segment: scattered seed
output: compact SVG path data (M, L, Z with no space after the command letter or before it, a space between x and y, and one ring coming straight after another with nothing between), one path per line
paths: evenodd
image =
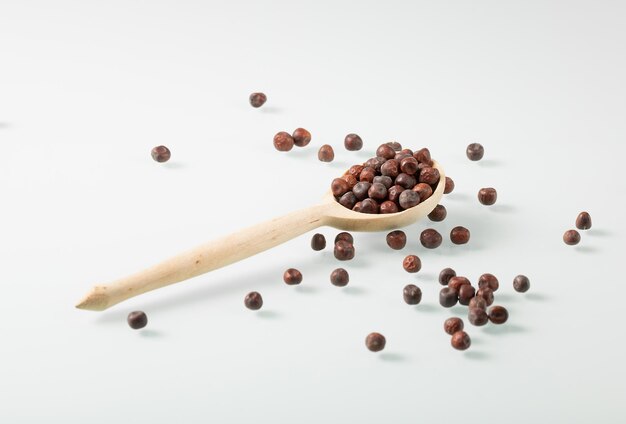
M355 253L355 249L353 244L343 240L339 240L334 247L334 255L336 259L343 261L350 260L354 258Z
M332 162L334 159L334 151L331 145L326 144L322 146L321 146L318 152L318 159L323 162Z
M363 146L363 142L360 136L352 133L347 135L346 136L344 140L344 145L347 150L352 151L356 151L360 150Z
M294 144L294 140L292 136L286 132L282 131L276 134L273 139L274 147L279 151L289 151L293 148Z
M326 240L324 235L319 233L317 233L312 236L311 243L311 245L312 249L316 251L320 251L324 249L326 246Z
M446 218L447 214L447 210L446 210L445 206L439 204L428 214L428 218L432 221L436 222L440 222L444 220Z
M570 245L575 245L579 243L581 238L580 233L577 231L572 229L565 232L563 236L563 240L565 244Z
M436 248L440 246L442 242L442 238L441 234L434 229L429 228L422 231L420 238L421 243L425 248L432 249Z
M440 290L439 297L439 301L442 306L448 308L457 304L458 298L457 292L453 288L445 287Z
M161 146L154 147L151 151L151 155L154 160L161 163L166 162L171 158L171 153L169 149L165 146L161 145Z
M377 352L383 350L387 341L383 335L379 333L374 332L369 334L366 338L365 344L368 349L373 352Z
M455 186L454 182L451 178L446 176L445 179L445 183L444 194L448 194L452 192L454 190Z
M419 257L415 255L409 255L404 258L403 263L403 267L407 272L412 273L417 273L421 268L421 261Z
M468 321L473 325L478 326L482 326L486 324L489 320L488 316L485 310L478 308L470 308L468 312Z
M494 292L498 290L499 286L499 281L493 274L487 273L480 275L478 282L478 288L488 287L489 288Z
M144 328L147 324L147 316L144 312L140 311L134 311L128 314L127 321L128 325L133 329L139 329Z
M255 92L257 93L252 93L249 97L250 104L254 107L257 108L261 107L267 100L267 98L265 94L260 92Z
M513 282L513 286L516 291L519 292L523 293L529 290L530 286L530 283L529 278L523 275L519 275L514 278Z
M592 224L590 214L587 212L581 212L578 216L576 220L576 227L581 230L586 230L591 228Z
M497 199L497 192L495 188L489 188L481 188L478 193L478 199L481 204L486 205L494 205Z
M389 232L386 237L386 241L389 247L395 250L399 250L403 249L406 245L407 240L405 232L398 230Z
M471 344L471 340L469 336L466 332L462 331L458 331L452 335L451 342L452 347L458 350L465 350L469 348Z
M261 308L263 304L263 300L261 295L257 292L250 292L245 296L244 303L247 308L251 310L257 310Z
M450 239L453 243L458 245L465 244L469 241L470 237L470 231L466 228L461 226L457 226L452 229L450 233Z
M472 143L467 146L466 153L467 157L472 161L478 161L483 158L484 154L484 148L481 144L477 143Z
M446 319L444 322L444 330L447 334L452 335L457 332L463 330L464 326L463 320L457 317L453 317Z
M301 272L298 270L293 268L289 268L284 272L283 277L284 282L288 285L297 285L301 283L303 278Z
M419 304L422 298L422 292L420 288L413 284L409 284L404 287L403 292L403 297L405 302L410 305L414 305Z
M439 283L444 286L448 284L451 278L456 276L456 272L451 268L445 268L440 272L439 277Z
M299 147L303 147L309 144L311 140L311 133L307 130L303 128L298 128L293 132L292 136L295 145Z
M347 271L345 269L341 268L336 268L338 269L333 270L330 276L330 280L332 284L339 287L343 287L347 285L349 281L349 275Z
M505 323L508 319L508 313L507 309L501 306L494 306L489 309L488 317L491 322L495 324L501 324Z

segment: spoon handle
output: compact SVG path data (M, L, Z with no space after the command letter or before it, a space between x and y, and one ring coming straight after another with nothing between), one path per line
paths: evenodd
M106 285L97 285L75 306L80 309L100 311L140 294L197 276L241 260L271 248L325 224L328 204L320 204L241 230L235 233L207 243L164 261L152 267Z

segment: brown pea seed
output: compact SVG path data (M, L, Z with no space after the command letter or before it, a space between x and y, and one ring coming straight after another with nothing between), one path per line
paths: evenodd
M324 235L319 233L317 233L312 236L311 243L311 245L312 249L316 251L320 251L324 249L326 246L326 240Z
M480 276L478 281L478 285L479 289L484 287L488 287L489 288L494 292L498 290L499 286L499 282L497 278L492 274L488 273L485 273Z
M457 292L453 288L445 287L440 290L439 297L439 301L441 306L448 308L457 304L458 298Z
M482 326L486 324L489 320L488 316L485 310L478 308L470 308L468 312L468 321L473 325L478 326Z
M494 297L493 290L492 290L488 287L481 287L476 293L476 297L483 298L488 306L490 306L494 301Z
M323 162L332 162L334 159L334 151L331 145L326 144L322 146L321 146L318 152L318 159Z
M440 233L434 229L429 228L422 231L420 238L420 242L425 248L432 249L439 247L442 243L442 237Z
M350 260L354 258L355 253L355 249L353 244L343 240L339 240L339 241L335 243L334 250L334 255L336 259L343 261Z
M447 212L446 208L442 205L438 204L428 215L428 218L432 221L436 222L440 222L444 220L447 216Z
M469 308L477 308L481 309L486 310L487 306L488 306L486 301L481 297L475 297L471 299L470 298L469 305L468 303Z
M349 183L343 179L341 178L335 178L331 183L331 191L333 195L337 197L341 196L350 190Z
M421 170L419 175L418 182L433 185L437 184L440 178L440 174L438 169L430 167L426 167Z
M530 282L528 278L524 275L519 275L514 278L513 283L514 290L523 293L529 290L530 286Z
M586 230L591 228L592 224L590 214L587 212L581 212L578 216L576 220L576 228L580 229L581 230Z
M336 268L338 269L333 270L330 276L330 280L332 284L339 287L343 287L347 285L349 281L349 275L347 271L345 269L341 268Z
M153 159L154 160L160 163L167 162L171 157L171 153L169 149L165 146L161 145L161 146L154 147L151 151L151 155Z
M466 332L462 331L458 331L452 335L451 342L452 347L458 350L467 350L471 345L471 340L469 336Z
M360 150L363 146L363 142L360 136L352 133L347 135L346 136L344 140L344 145L347 150L352 151L356 151Z
M440 272L438 280L440 284L446 286L444 285L448 285L451 278L456 276L456 272L451 268L445 268Z
M400 168L402 172L407 174L409 175L413 175L417 172L418 168L418 162L414 157L410 156L403 158L400 162Z
M570 245L575 245L579 243L581 238L580 233L577 231L572 229L565 232L563 236L563 240L565 244Z
M267 98L265 94L260 92L256 92L251 94L250 93L249 100L250 104L254 107L257 108L261 107L267 100Z
M389 247L395 250L399 250L403 249L406 245L407 240L406 235L403 231L399 230L395 230L387 234L386 241Z
M410 305L415 305L420 303L422 298L422 292L420 288L413 284L409 284L404 287L403 292L403 298L406 303Z
M399 199L399 203L402 208L408 209L415 206L420 203L420 199L419 194L411 190L405 190L400 193Z
M383 144L378 147L376 151L376 155L377 157L381 157L388 160L394 158L396 154L396 153L392 146L391 146L387 144Z
M349 209L353 209L357 202L357 198L356 197L352 191L348 191L348 192L341 196L340 200L339 198L339 203L343 206Z
M298 270L293 268L289 268L284 272L283 277L284 282L288 285L297 285L301 283L303 278L301 272Z
M448 194L452 192L454 190L455 186L454 182L450 177L446 176L445 179L445 183L444 194Z
M146 326L148 321L147 316L144 312L140 311L132 311L127 317L127 322L129 326L133 329L140 329Z
M311 140L311 133L307 130L303 128L298 128L293 132L292 136L295 145L299 147L303 147L309 144Z
M378 352L383 350L386 344L386 340L384 336L379 333L373 332L368 335L365 342L367 349L373 352Z
M470 281L466 277L460 276L454 276L449 279L448 283L448 287L456 291L457 295L459 293L462 286L465 285L471 285Z
M380 206L380 214L396 213L399 211L398 207L396 203L388 200L385 200Z
M250 292L245 296L244 300L244 304L248 309L253 310L257 310L261 308L263 304L263 300L261 295L257 292Z
M353 236L348 232L341 232L336 235L336 236L333 243L337 243L339 241L345 241L351 244L355 243L354 242Z
M411 273L415 273L421 270L421 261L419 257L415 255L409 255L404 258L403 263L403 267L407 272Z
M483 158L484 154L484 147L479 143L473 143L468 145L466 151L467 158L473 161L477 161Z
M501 306L494 306L489 309L488 317L491 322L495 324L501 324L505 323L508 319L509 315L507 309Z
M486 205L494 205L497 199L497 191L493 188L489 187L491 188L481 188L478 193L478 199L481 204Z
M427 199L432 195L433 191L430 185L425 183L417 183L412 189L412 191L416 191L419 195L420 201L423 201Z
M452 229L450 233L450 238L453 243L458 245L465 244L469 241L470 237L470 231L466 228L461 226L457 226Z
M423 163L427 164L428 166L432 166L433 162L432 161L430 152L428 148L422 148L414 153L414 158L420 162Z
M464 323L463 320L457 317L453 317L446 319L444 322L444 330L447 334L452 335L458 331L462 331L464 327Z
M292 136L286 132L282 131L275 135L273 140L274 146L278 151L289 151L293 148L294 144L294 140Z
M471 299L474 298L476 292L474 287L469 284L464 284L459 288L458 295L458 300L461 305L469 305Z

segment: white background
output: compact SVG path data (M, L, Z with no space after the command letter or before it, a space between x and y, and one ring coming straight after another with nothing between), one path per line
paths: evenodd
M127 423L348 423L623 422L625 383L623 220L626 93L626 6L620 1L245 2L137 1L0 1L0 422ZM406 229L410 243L401 253L387 248L384 234L355 234L356 260L339 264L330 251L312 252L309 234L230 267L130 300L102 313L77 310L73 306L95 283L106 283L213 238L317 202L333 178L391 139L413 148L428 146L456 183L456 191L445 198L449 216L443 223L420 222ZM468 327L474 344L467 352L453 351L441 323L451 315L466 317L462 306L446 310L438 306L436 274L448 265L475 281L484 272L494 273L502 282L495 301L511 311L505 326ZM272 148L273 134L301 126L311 130L314 139L308 147L281 154ZM589 210L594 224L576 248L564 245L561 238L581 210ZM443 246L431 252L418 245L419 232L430 225L446 235ZM402 303L402 287L412 281L422 288L425 300L416 307ZM455 225L467 225L473 237L467 246L452 246L446 234ZM365 350L364 338L372 330L387 336L387 348L379 355ZM344 289L329 285L329 271L342 264L350 271L351 283ZM498 204L490 208L478 204L475 192L485 185L498 188ZM131 330L124 321L131 310L145 310L150 324L142 331ZM366 145L362 152L345 152L341 143L348 132L360 133ZM410 275L401 270L402 257L417 253L424 263L421 273ZM243 296L255 289L266 299L262 312L244 309ZM475 164L464 157L466 144L477 141L486 147L485 159ZM150 158L150 148L161 143L173 150L171 162L159 165ZM281 273L294 266L305 274L301 287L285 286ZM318 147L326 142L335 146L336 161L327 165L315 159ZM521 272L531 278L531 289L525 296L512 291L512 278ZM261 110L249 107L248 94L263 90L270 99ZM331 244L337 230L322 228Z

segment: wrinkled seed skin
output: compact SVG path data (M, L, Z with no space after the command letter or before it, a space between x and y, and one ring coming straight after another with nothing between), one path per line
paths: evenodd
M579 231L573 230L569 230L564 233L563 238L564 243L568 245L576 245L580 242L581 238L580 233L577 232Z
M443 238L439 232L433 229L426 229L421 232L420 238L420 242L425 248L432 249L439 247L442 243Z
M294 140L292 136L286 132L282 131L275 135L273 140L274 146L276 150L284 152L289 151L293 148L294 144Z
M309 144L312 138L311 133L307 130L303 128L298 128L293 132L292 136L295 145L299 147L304 147Z
M171 153L169 149L165 146L156 146L158 147L154 147L151 151L151 155L153 159L154 160L160 163L167 162L171 157Z
M244 304L248 309L253 310L258 310L262 307L263 303L263 300L261 296L258 292L250 292L245 296L244 300Z
M470 308L468 314L468 320L472 325L477 326L482 326L486 324L489 320L487 313L483 309L477 308Z
M467 157L472 161L478 161L482 159L484 155L484 147L479 143L472 143L467 146L466 153Z
M513 283L514 290L518 292L523 293L529 290L530 286L530 283L529 278L523 275L519 275L514 278Z
M466 350L471 346L471 340L469 336L466 332L462 331L458 331L452 335L451 339L451 343L452 347L456 349L461 351Z
M345 269L341 268L336 268L338 269L333 270L330 276L331 285L332 284L338 287L343 287L347 285L349 281L349 275L347 271Z
M256 93L252 93L249 97L249 101L252 106L256 108L258 108L262 106L267 100L267 96L263 93L259 92L254 92Z
M318 159L323 162L332 162L334 159L334 152L333 147L327 144L322 146L321 146L318 152Z
M508 312L505 307L499 306L492 306L489 311L488 316L490 321L494 324L503 324L507 321L509 316Z
M453 317L446 319L444 322L444 330L447 334L452 335L455 333L464 329L464 325L463 320L457 317Z
M344 140L344 147L349 151L356 151L360 150L363 146L363 142L360 136L356 134L352 133L347 135L346 136Z
M370 333L366 338L365 342L367 349L373 352L377 352L382 351L385 347L386 343L386 339L382 334L378 333Z
M420 288L412 284L408 284L410 285L405 286L403 290L403 298L405 302L410 305L416 305L420 303L422 298L422 292Z
M387 234L386 239L387 243L389 247L395 250L399 250L403 249L406 245L407 240L406 235L403 231L399 230L395 230Z
M407 272L411 273L415 273L420 271L422 265L421 262L420 258L415 255L409 255L404 258L403 263L403 267Z

